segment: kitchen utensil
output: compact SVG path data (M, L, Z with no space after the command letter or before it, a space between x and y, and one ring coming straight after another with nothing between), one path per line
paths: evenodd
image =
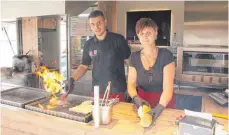
M106 103L109 97L110 89L111 82L109 80L108 85L105 91L102 101L101 105L102 107L104 103L105 107L107 103ZM105 104L104 102L105 99Z

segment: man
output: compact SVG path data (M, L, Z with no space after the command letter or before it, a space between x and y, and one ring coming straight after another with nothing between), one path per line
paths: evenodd
M95 36L90 39L85 43L83 51L83 55L81 64L69 79L65 89L66 93L61 96L64 98L73 90L74 85L74 81L76 81L84 75L87 71L89 66L92 64L92 82L93 86L99 85L100 91L100 97L104 97L103 96L109 81L111 81L110 97L114 98L118 96L119 100L124 102L124 94L127 88L126 84L124 64L124 60L129 58L131 52L125 39L122 35L110 32L106 30L107 21L104 16L103 12L97 10L90 13L89 18L88 16L91 29L95 35Z

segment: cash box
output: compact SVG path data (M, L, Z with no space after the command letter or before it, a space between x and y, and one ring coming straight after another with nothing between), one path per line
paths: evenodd
M211 120L205 119L199 117L189 116L184 116L179 122L179 135L214 135L216 122L215 120Z

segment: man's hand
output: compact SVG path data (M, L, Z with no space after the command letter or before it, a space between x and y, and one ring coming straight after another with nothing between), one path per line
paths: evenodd
M148 113L153 116L152 123L154 123L156 121L163 111L165 107L163 105L159 104L155 107L156 108L151 109Z
M148 106L150 106L150 104L145 100L141 98L137 95L133 97L133 101L137 108L138 108L144 104Z

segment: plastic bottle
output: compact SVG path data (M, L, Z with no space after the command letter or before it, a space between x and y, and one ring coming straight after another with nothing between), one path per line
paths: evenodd
M177 47L178 46L177 41L177 36L175 32L174 34L172 42L172 46L175 47Z
M36 67L34 62L31 63L32 72L35 72L36 68Z
M177 51L178 44L177 40L177 36L175 32L173 37L171 49L173 50L170 50L174 53L178 52Z

